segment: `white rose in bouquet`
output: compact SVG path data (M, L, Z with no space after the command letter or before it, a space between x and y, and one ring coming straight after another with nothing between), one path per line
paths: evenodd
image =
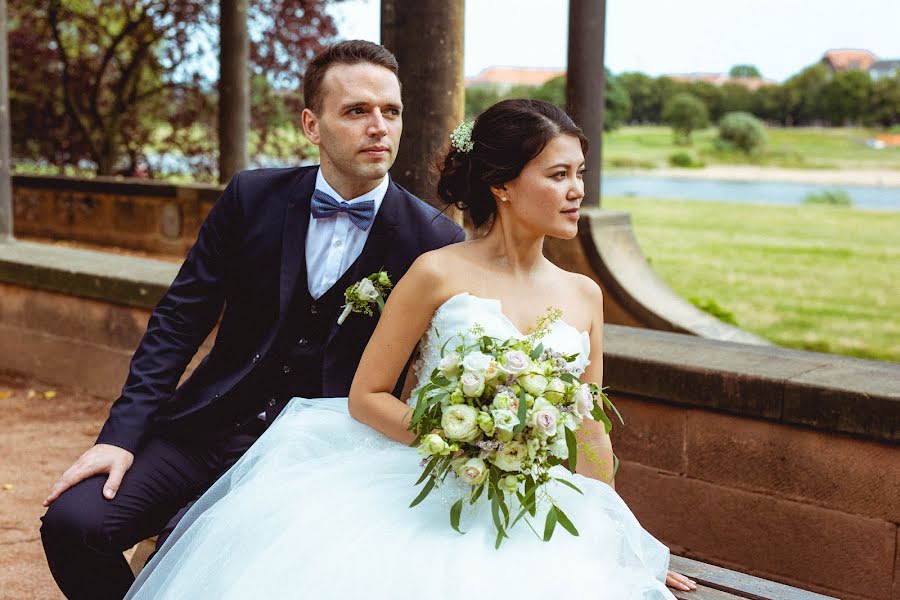
M488 475L488 469L485 461L477 457L467 459L457 470L457 475L466 483L473 486L482 484Z
M471 352L465 356L462 362L463 367L465 370L483 375L493 360L494 359L490 356L481 352Z
M438 366L438 367L445 375L449 377L455 374L460 362L460 356L456 353L451 353L442 357Z
M492 381L499 377L502 371L498 363L492 358L490 362L484 372L484 376L487 381Z
M525 444L517 441L511 441L504 444L503 449L496 454L493 461L494 465L500 469L506 471L521 471L524 459L528 456L528 449Z
M531 367L531 361L527 354L521 351L514 350L506 352L504 355L501 362L504 370L510 374L517 375L523 373Z
M594 400L589 384L582 384L576 390L573 399L575 404L574 409L575 414L582 418L594 419L591 413L592 408L593 410Z
M559 410L544 398L540 397L535 400L531 417L531 425L538 434L547 437L554 435L557 431L557 425L559 414Z
M441 426L449 439L467 442L473 441L479 436L481 432L477 422L478 414L478 410L466 404L461 404L457 405L451 405L444 410L441 420Z
M519 376L519 382L523 389L530 394L536 397L542 395L549 383L547 377L537 373L530 373Z
M516 414L507 409L497 409L490 411L493 418L495 429L507 432L511 434L513 430L520 422Z
M465 371L460 378L463 393L467 396L475 398L479 397L484 392L485 384L485 380L483 375L479 373L469 371Z
M371 280L367 278L364 278L358 283L356 291L359 298L368 301L374 301L379 295L378 291Z
M441 436L436 434L429 434L423 437L417 449L418 454L423 457L445 454L449 450L449 446Z

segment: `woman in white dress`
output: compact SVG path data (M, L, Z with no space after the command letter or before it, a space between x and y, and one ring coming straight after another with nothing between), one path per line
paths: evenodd
M583 494L552 481L549 492L580 530L577 537L560 530L547 543L522 523L508 531L509 539L497 550L489 504L483 499L463 512L460 534L450 529L449 506L468 491L466 485L449 479L413 509L409 508L422 467L408 427L418 376L427 379L440 360L440 348L449 337L472 336L472 330L501 339L526 335L550 307L562 315L540 331L543 346L576 357L575 369L583 381L602 382L602 298L600 288L589 278L562 270L542 256L544 237L571 239L577 234L578 210L583 198L584 135L564 112L549 103L513 99L494 105L479 116L472 130L458 129L443 165L437 193L445 203L463 208L486 234L478 239L442 248L420 257L392 292L359 366L348 398L295 399L246 455L196 503L163 547L142 572L127 596L135 598L292 598L443 599L475 594L525 598L673 598L665 584L685 590L695 587L689 579L668 571L669 550L644 530L613 489L613 457L610 439L599 422L587 420L580 432L576 475L556 466L554 475L576 484ZM400 400L391 393L417 343L421 350Z

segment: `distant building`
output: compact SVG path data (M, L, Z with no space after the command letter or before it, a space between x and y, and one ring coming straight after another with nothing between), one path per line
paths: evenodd
M483 70L477 75L466 80L466 87L482 87L495 89L501 93L507 92L516 85L524 85L537 87L558 76L565 75L565 69L549 69L514 67L490 67Z
M821 61L824 64L833 72L838 72L854 70L868 71L877 60L876 56L871 52L866 50L852 49L834 49L826 52Z
M873 80L892 77L896 76L900 76L900 59L891 59L889 60L878 60L872 64L868 71Z
M740 85L754 92L761 87L772 85L776 85L777 81L759 77L732 77L726 74L718 73L690 73L688 74L670 74L665 76L676 81L689 83L701 81L709 83L716 86L722 86L726 84L733 84Z

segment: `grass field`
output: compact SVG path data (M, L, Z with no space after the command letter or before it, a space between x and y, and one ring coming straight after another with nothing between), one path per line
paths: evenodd
M793 207L621 198L604 198L603 207L630 211L638 239L652 266L670 286L684 297L714 303L733 314L739 326L783 346L883 360L900 361L900 213L805 205Z
M792 168L833 169L900 169L900 146L876 150L865 145L865 141L875 136L878 131L856 128L767 128L768 144L760 156L750 157L738 152L722 152L715 149L714 142L718 134L714 127L693 133L693 146L675 146L671 129L663 126L622 127L604 136L604 162L606 166L647 168L667 166L669 156L677 152L687 152L695 158L708 164L751 164Z

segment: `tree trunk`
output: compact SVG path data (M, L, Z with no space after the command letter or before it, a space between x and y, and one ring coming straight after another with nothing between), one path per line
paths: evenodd
M12 197L10 171L10 129L8 84L9 80L7 41L7 0L0 0L0 241L11 238L13 234L12 211Z
M590 144L586 160L585 191L584 206L600 206L601 194L600 186L602 166L602 139L605 101L604 97L605 75L604 60L606 0L570 0L566 91L567 111L584 132Z
M448 146L450 133L462 120L464 113L463 55L465 0L381 0L381 43L394 53L399 63L404 105L402 142L391 174L396 182L435 206L445 208L436 201L433 169L436 156Z
M249 47L249 39L247 25L248 0L220 0L220 67L218 127L220 154L219 161L219 181L224 184L238 171L246 168L248 163L247 146L247 134L250 120Z

